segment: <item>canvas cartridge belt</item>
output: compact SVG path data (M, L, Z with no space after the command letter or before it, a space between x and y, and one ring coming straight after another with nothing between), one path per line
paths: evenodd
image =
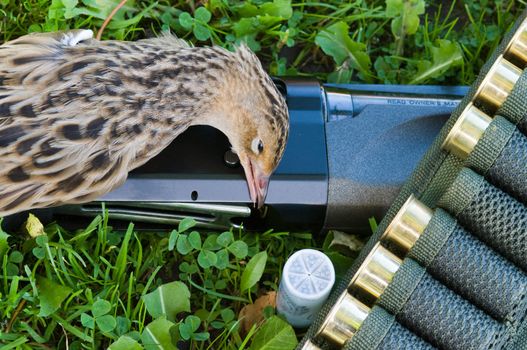
M337 286L299 346L300 349L522 349L527 348L527 72L527 21L525 11L483 69L477 81L453 113L407 183L403 187L385 217L341 284Z

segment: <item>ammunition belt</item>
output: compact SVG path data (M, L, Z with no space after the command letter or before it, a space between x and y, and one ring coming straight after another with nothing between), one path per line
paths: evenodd
M430 149L349 271L344 282L337 286L299 346L303 349L460 349L527 349L527 69L527 21L525 12L488 62L471 90L453 114Z

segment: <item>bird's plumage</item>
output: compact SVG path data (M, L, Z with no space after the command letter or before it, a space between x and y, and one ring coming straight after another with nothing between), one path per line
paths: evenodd
M288 133L288 117L286 103L253 53L243 46L232 52L219 47L191 47L181 40L169 35L133 42L92 40L89 31L72 31L63 33L28 35L0 46L0 216L27 209L90 201L122 184L131 170L143 164L157 154L190 125L207 124L218 128L226 134L245 167L246 174L260 178L268 177L282 156ZM265 152L256 152L250 147L255 139L265 141Z

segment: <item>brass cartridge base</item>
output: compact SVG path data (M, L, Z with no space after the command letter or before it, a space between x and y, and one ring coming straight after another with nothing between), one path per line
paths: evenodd
M304 344L301 349L304 350L321 350L321 348L316 345L309 340L307 340Z
M469 104L461 114L442 144L442 148L454 154L462 159L466 159L472 151L483 134L492 121L492 118L471 104Z
M515 64L524 69L527 65L527 19L522 22L522 23L518 28L505 51L505 57Z
M368 255L352 279L348 288L352 293L363 294L377 299L384 291L401 265L402 261L401 259L378 243L377 243Z
M476 93L474 99L475 104L484 106L484 110L494 113L499 109L510 93L521 74L521 69L505 59L500 55L494 64L493 64Z
M317 334L323 337L337 346L342 347L347 340L352 338L367 317L371 309L345 291L342 296L338 299L328 314L324 322L320 328Z
M401 208L389 225L381 237L381 241L385 241L396 246L404 255L408 252L419 238L426 228L433 214L433 211L421 202L412 194Z

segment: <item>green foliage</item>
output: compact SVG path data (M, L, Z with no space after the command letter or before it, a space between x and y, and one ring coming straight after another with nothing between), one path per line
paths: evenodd
M227 329L231 329L236 323L236 316L233 310L229 308L225 308L227 309L222 309L220 312L221 319L217 319L216 321L211 322L211 326L216 329L227 328Z
M372 73L370 71L371 62L369 57L366 52L366 45L354 41L350 38L348 25L344 22L340 21L324 29L318 33L315 39L315 43L320 46L322 50L333 58L338 66L337 68L338 76L336 79L332 79L334 82L341 83L349 82L352 75L352 69L357 69L362 79L366 81L371 82Z
M525 2L517 0L484 1L378 0L364 0L350 1L330 0L321 2L281 0L212 0L201 2L178 0L130 0L116 14L103 34L103 38L130 40L156 35L163 31L169 31L197 45L220 45L230 49L243 42L258 54L272 75L313 75L323 80L342 83L353 81L394 84L471 84L482 66L516 18L525 7ZM15 38L28 32L63 30L74 28L89 28L97 31L119 0L0 0L0 42ZM212 264L213 255L203 252L201 261L205 264ZM190 249L182 239L181 250Z
M197 231L193 231L188 234L184 232L196 225L194 221L185 219L179 226L178 230L173 230L170 235L169 240L169 250L176 248L177 252L185 256L186 255L198 253L196 262L199 267L206 269L213 267L220 269L227 268L229 261L229 253L238 259L242 259L246 257L248 253L248 248L246 243L240 240L235 240L232 232L228 231L222 233L218 236L214 234L208 236L203 243L200 235ZM180 266L182 272L196 272L195 268L190 265L186 262Z
M430 45L430 50L432 53L432 61L424 60L420 60L417 65L418 69L417 73L410 82L410 84L418 84L426 81L432 78L438 78L446 72L449 68L461 65L463 61L461 48L458 45L447 40L441 40L437 40L438 45Z
M106 333L113 331L117 325L117 321L113 316L109 314L112 309L111 303L105 300L99 299L93 303L91 309L91 315L84 313L80 314L81 324L85 327L94 330L96 325L101 332Z
M261 328L256 335L250 348L250 350L283 350L294 349L298 343L293 328L286 322L277 316L272 316Z
M184 322L181 323L179 327L179 331L182 339L187 340L191 339L198 341L203 341L207 340L210 336L208 332L197 332L200 325L201 321L199 317L192 315L190 315L185 318Z
M38 297L40 302L39 304L40 308L39 315L41 317L46 317L50 315L60 308L62 303L71 292L71 288L67 286L63 286L48 279L40 276L37 276Z
M420 17L425 11L425 0L386 0L386 16L393 19L391 23L391 29L393 34L397 40L404 37L406 34L412 35L416 33L419 27Z
M378 225L376 219L374 217L370 217L368 221L369 221L369 225L372 233L375 233L377 229Z
M242 292L251 288L260 280L266 265L267 259L267 254L266 251L255 254L250 260L242 274L240 287Z
M346 242L342 242L343 240L338 239L339 232L335 231L329 231L326 236L322 245L322 250L331 260L335 269L336 279L338 280L344 278L347 271L359 253L363 246L361 240L353 236L354 239L350 239Z
M179 22L184 29L192 31L197 40L202 41L208 40L211 36L211 31L208 24L211 19L211 13L204 7L199 7L195 12L195 17L193 17L187 12L182 12L179 16Z
M389 18L393 18L391 22L391 30L396 42L397 46L395 54L399 56L403 54L404 43L406 35L412 35L416 34L419 28L420 20L420 15L424 14L425 10L425 0L386 0L386 16Z
M190 312L190 292L185 284L179 281L174 281L160 286L152 292L144 295L142 298L148 312L154 319L162 316L166 317L170 321L177 322L177 315L181 312Z
M132 224L124 231L117 231L108 226L108 217L96 217L85 229L71 232L55 224L44 227L44 235L33 237L27 234L4 233L7 238L1 267L0 294L0 319L4 320L1 338L10 348L30 349L35 348L65 348L67 343L71 349L177 349L179 341L185 348L194 349L208 348L237 349L251 345L253 336L259 334L258 326L248 335L240 335L238 315L241 309L254 298L271 290L276 290L283 264L292 251L313 245L310 234L291 234L283 232L246 233L242 231L211 233L195 230L195 222L189 219L183 220L173 232L147 233L137 232ZM177 248L180 240L186 242L182 254ZM258 281L259 289L253 288Z
M141 336L142 343L147 350L177 350L177 343L179 339L178 332L178 326L174 323L165 319L164 317L160 317L147 325Z
M9 249L8 242L9 235L1 229L2 220L0 218L0 261L2 261L4 256L8 250Z
M110 345L108 349L111 350L142 350L143 348L136 340L128 336L121 336L118 340Z

